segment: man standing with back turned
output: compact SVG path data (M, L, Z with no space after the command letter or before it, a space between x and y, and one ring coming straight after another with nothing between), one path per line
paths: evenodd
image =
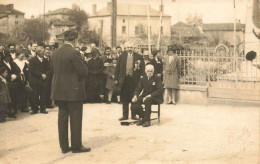
M74 49L75 41L78 36L77 31L69 30L64 33L65 44L58 49L54 51L51 62L51 67L53 75L52 84L51 94L51 98L55 101L59 108L58 119L59 140L62 153L64 154L68 152L72 149L72 153L76 153L87 152L92 149L82 146L82 120L83 102L85 99L84 79L87 74L87 68L83 60L81 59L80 52ZM71 142L71 148L69 147L68 136L68 119L70 116Z

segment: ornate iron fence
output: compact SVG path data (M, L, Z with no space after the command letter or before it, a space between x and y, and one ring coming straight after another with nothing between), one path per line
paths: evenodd
M208 48L201 47L203 48L198 47L193 49L186 50L182 50L177 53L179 58L181 62L180 75L180 84L202 86L207 86L219 88L235 88L255 90L260 90L260 70L255 64L260 62L259 59L255 59L253 62L247 61L244 54L239 52L237 56L233 56L233 51L224 46L219 47L215 48L206 47Z

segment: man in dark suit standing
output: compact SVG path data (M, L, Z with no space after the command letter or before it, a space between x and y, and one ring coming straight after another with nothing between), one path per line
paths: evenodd
M64 154L68 152L72 149L73 153L87 152L92 149L82 146L82 122L83 102L86 97L85 93L84 80L87 75L87 68L84 62L81 57L80 52L74 49L76 41L75 41L78 35L76 31L69 30L64 33L64 38L65 42L63 46L54 51L51 60L51 68L53 75L51 93L51 98L55 101L59 108L58 119L59 141L62 152ZM71 138L71 148L69 147L68 136L68 119L70 116Z
M146 127L150 126L151 105L155 103L162 103L163 101L163 85L161 80L159 76L154 75L154 66L150 64L147 64L145 68L146 75L145 76L141 78L135 91L133 99L132 98L131 110L137 114L138 114L141 119L137 124L138 125L143 125L141 126ZM142 106L143 102L145 105L145 110L144 112Z
M129 43L127 45L126 43L127 50L120 56L119 57L116 68L115 73L115 77L116 83L119 83L119 87L121 88L121 92L120 96L122 103L123 112L123 116L119 119L120 121L129 119L128 118L129 110L129 104L131 101L135 89L141 76L145 74L144 71L144 60L142 56L138 54L133 52L133 45ZM136 116L132 111L131 113L131 118L135 120L137 120Z
M31 106L32 111L31 114L35 114L38 113L38 107L40 104L40 112L45 114L49 113L46 111L47 83L47 76L49 69L49 64L48 60L44 58L44 48L41 46L40 46L36 48L36 56L31 58L29 65L29 82L32 89L31 102L32 103Z

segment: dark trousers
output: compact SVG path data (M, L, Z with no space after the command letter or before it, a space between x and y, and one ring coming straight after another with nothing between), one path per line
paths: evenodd
M82 144L82 120L83 102L81 101L57 101L56 104L57 104L59 109L58 118L58 124L59 140L60 146L63 150L64 149L68 148L69 144L68 139L68 119L70 118L71 139L71 145L72 149L76 150L81 148Z
M47 82L47 86L46 99L46 104L47 106L51 106L52 105L52 101L50 97L51 95L51 91L52 79L48 79Z
M17 92L16 96L18 108L20 108L21 111L23 111L27 109L27 95L25 87L25 84L19 84L17 87Z
M9 91L9 95L11 100L11 104L10 102L7 107L8 109L8 114L11 115L16 114L17 112L17 95L16 97L17 93L17 87L15 86L11 86L13 87L8 87Z
M7 107L7 105L3 103L0 102L0 122L2 122L6 121Z
M143 101L143 97L138 97L138 99L136 103L132 103L131 106L131 108L132 112L138 115L140 115L138 116L144 120L142 121L150 121L151 109L152 104L158 103L155 100L150 97L146 98L144 102ZM145 111L143 111L142 103L143 104L145 105Z
M121 90L120 98L122 102L123 113L123 117L129 118L128 117L129 113L129 103L130 103L134 93L135 87L133 81L134 81L133 77L130 76L126 76L123 83ZM132 111L130 116L135 117L135 115Z
M38 83L40 84L35 84L31 85L32 90L31 101L31 109L34 111L38 111L38 106L40 105L41 110L45 110L46 108L46 98L47 92L46 88L47 90L47 85L43 83Z

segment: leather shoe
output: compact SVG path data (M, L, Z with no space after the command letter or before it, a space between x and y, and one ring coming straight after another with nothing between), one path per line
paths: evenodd
M128 118L126 117L123 117L119 118L119 121L128 120Z
M37 111L32 111L31 114L37 114L39 112Z
M70 150L71 152L71 147L66 148L65 149L63 148L61 149L63 154L65 154L69 152Z
M29 112L29 110L27 109L22 109L21 112Z
M40 111L40 113L47 114L49 113L45 110L41 110L43 111Z
M85 147L83 146L79 149L73 150L72 148L72 153L76 153L89 152L91 151L91 148L89 147Z
M143 125L144 122L142 118L136 125L139 126Z
M14 118L15 120L16 116L15 114L8 114L8 116L6 117L10 118Z
M150 125L150 121L145 121L143 125L141 126L145 127L149 127Z
M138 120L140 119L135 116L130 118L133 120Z

